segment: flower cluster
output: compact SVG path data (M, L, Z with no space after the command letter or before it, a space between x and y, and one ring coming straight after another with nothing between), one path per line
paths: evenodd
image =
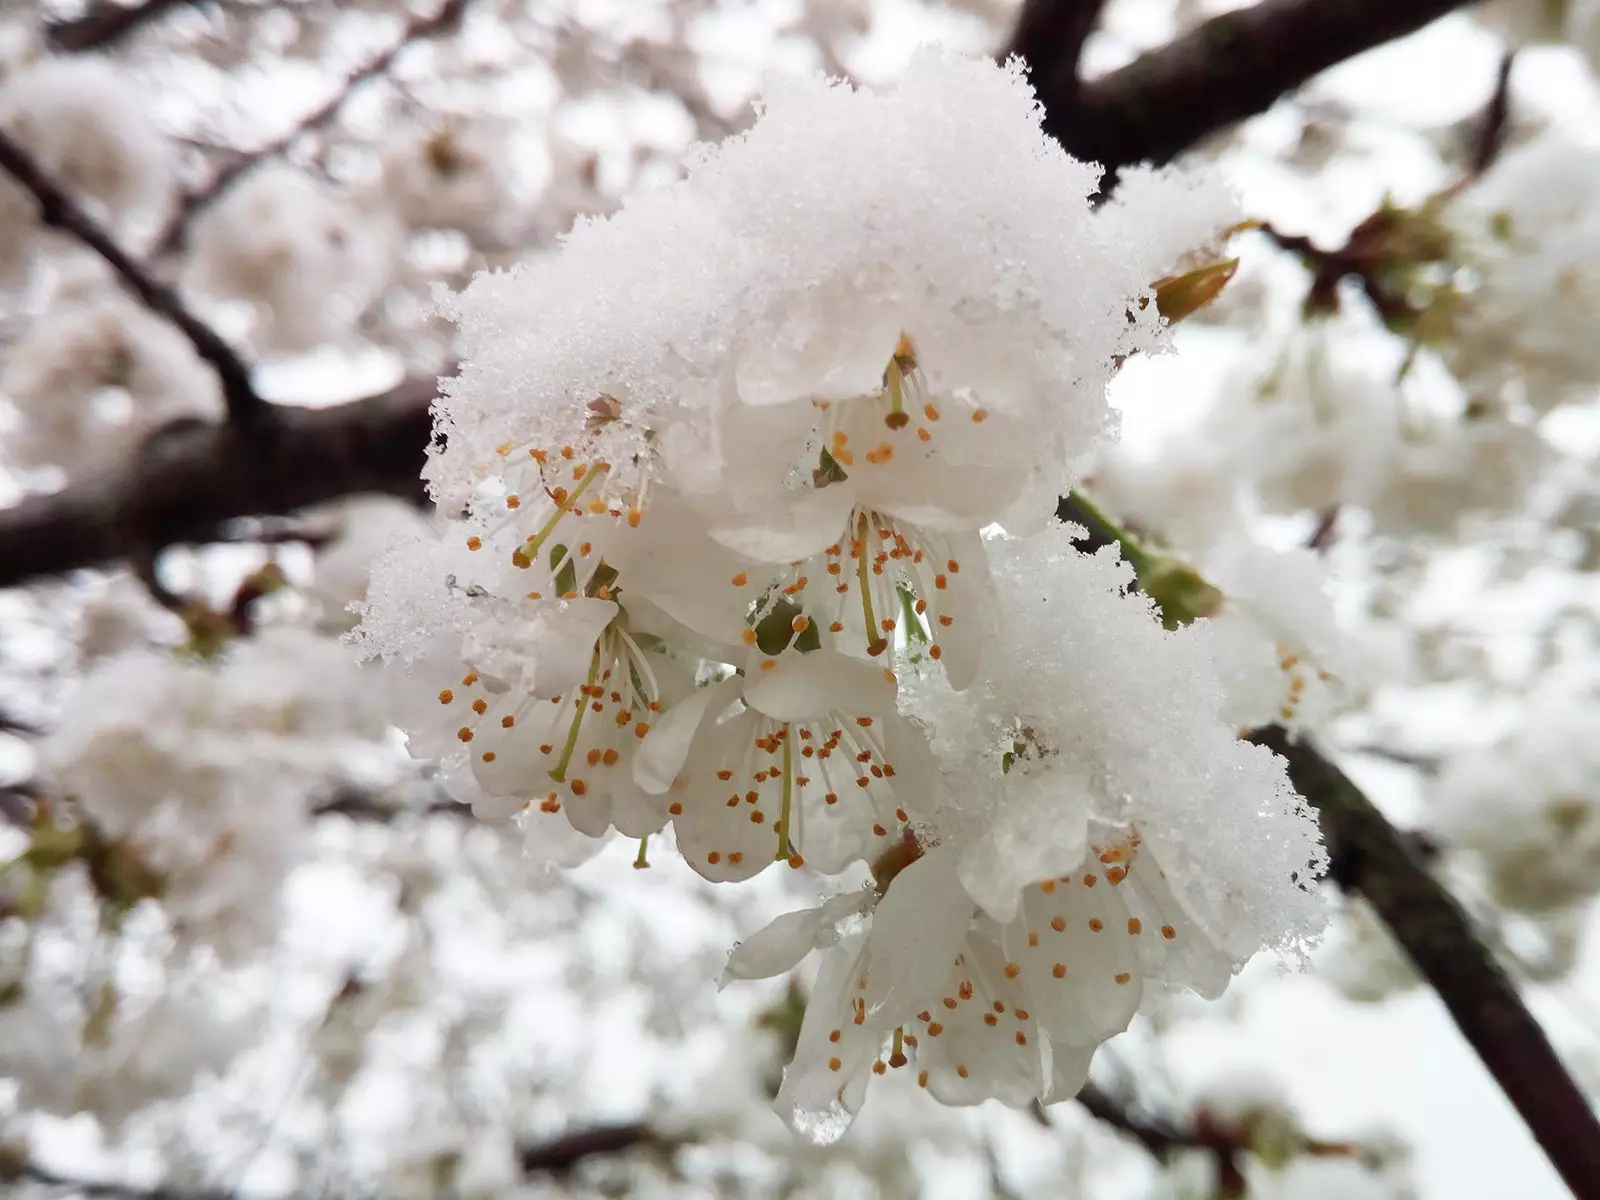
M285 876L304 848L310 792L334 772L351 745L382 733L382 714L368 696L365 679L333 642L304 629L283 625L239 642L214 664L141 649L112 656L92 669L53 734L40 745L41 769L72 801L99 841L137 870L139 885L124 890L159 896L177 948L203 946L226 963L242 963L278 936L277 902Z
M461 330L462 371L446 385L426 475L440 510L437 526L400 539L376 568L354 642L392 667L397 724L482 817L519 823L531 855L569 862L612 831L642 840L669 828L687 864L711 882L745 881L775 863L834 874L870 867L872 885L783 918L736 949L728 972L743 979L787 970L816 948L823 963L777 1106L798 1131L824 1141L849 1123L873 1074L913 1065L919 1083L948 1104L1061 1097L1082 1085L1094 1047L1126 1026L1146 990L1183 986L1213 996L1252 952L1299 944L1322 919L1309 884L1322 863L1316 831L1272 755L1240 741L1225 704L1234 643L1203 625L1169 633L1116 558L1082 556L1051 517L1056 498L1115 429L1104 387L1126 355L1162 349L1165 333L1151 286L1236 219L1226 191L1193 175L1135 172L1116 203L1091 208L1097 173L1050 143L1020 69L923 52L890 91L794 80L771 91L752 130L693 161L684 179L576 229L552 258L482 277L448 305Z
M174 176L172 156L138 81L111 61L95 56L46 58L7 77L0 89L0 127L34 157L42 170L122 234L150 223L169 200ZM7 176L0 184L0 280L8 285L25 279L38 229L36 202Z

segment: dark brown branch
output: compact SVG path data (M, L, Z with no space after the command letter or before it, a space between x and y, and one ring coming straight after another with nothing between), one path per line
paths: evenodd
M214 202L256 166L283 153L300 138L332 120L359 86L389 71L396 59L412 44L456 30L470 0L447 0L433 16L413 18L406 26L399 38L389 47L348 73L325 102L306 114L280 136L248 152L239 153L216 171L205 185L185 196L157 240L155 254L159 256L182 248L190 224L198 212Z
M149 0L139 5L127 5L103 1L94 4L80 17L47 25L44 32L47 43L56 51L64 53L78 53L105 49L127 37L149 22L177 8L199 4L202 0Z
M517 1150L519 1164L525 1176L540 1175L567 1176L584 1160L650 1148L672 1148L676 1143L642 1124L618 1124L576 1129L545 1142L524 1145ZM102 1200L236 1200L237 1193L225 1190L176 1188L164 1185L144 1186L109 1180L89 1180L65 1175L25 1159L13 1157L0 1146L0 1183L28 1182Z
M421 493L420 473L431 434L429 406L435 394L435 380L419 377L379 396L325 409L276 408L272 438L256 439L230 426L190 425L165 436L152 452L140 454L122 468L76 484L61 493L28 499L0 512L0 587L13 586L35 578L122 560L148 547L209 541L224 522L242 517L282 513L360 493L388 493L413 499Z
M1095 1119L1138 1142L1153 1158L1164 1162L1182 1151L1199 1151L1212 1155L1218 1174L1219 1193L1224 1196L1243 1196L1246 1184L1241 1161L1249 1141L1237 1131L1224 1129L1203 1116L1190 1128L1182 1128L1158 1116L1132 1111L1093 1084L1087 1084L1074 1099Z
M1065 75L1046 72L1040 80L1046 130L1078 158L1101 163L1108 170L1143 161L1165 163L1213 133L1268 109L1276 100L1331 66L1416 30L1464 4L1467 0L1264 0L1250 7L1214 17L1169 44L1077 90Z
M65 1175L30 1161L10 1162L0 1156L0 1180L11 1182L28 1182L45 1187L64 1189L67 1194L101 1200L232 1200L232 1194L223 1190L199 1189L191 1190L158 1185L148 1187L110 1180L94 1180Z
M593 1157L618 1154L642 1148L667 1147L673 1144L643 1123L597 1126L573 1131L542 1143L528 1145L519 1149L520 1164L524 1175L547 1174L559 1176L569 1174L580 1162Z
M1411 844L1339 769L1305 741L1292 741L1281 728L1258 729L1251 739L1286 758L1293 786L1319 812L1330 858L1330 874L1341 886L1364 896L1395 937L1414 966L1439 995L1453 1020L1527 1125L1566 1184L1580 1200L1600 1199L1600 1122L1499 964L1474 932L1468 915L1419 858Z
M1097 22L1107 0L1025 0L1003 57L1018 56L1027 63L1036 91L1056 95L1075 94L1079 84L1082 49Z
M0 131L0 166L37 200L41 222L67 233L97 253L146 307L173 323L218 375L230 418L239 423L260 423L271 411L254 389L249 367L217 333L190 313L175 291L156 280L141 265L133 260L82 208L42 171L31 155L5 132Z
M342 816L356 822L388 823L410 817L441 815L468 818L474 818L470 806L457 802L442 794L422 806L409 806L387 803L365 790L354 787L343 787L313 806L310 813L314 816Z

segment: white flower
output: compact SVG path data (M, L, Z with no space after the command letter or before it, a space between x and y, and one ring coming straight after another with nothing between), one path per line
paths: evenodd
M73 475L108 466L129 452L140 437L166 422L185 417L217 419L222 411L219 386L214 372L173 325L115 291L63 298L29 327L26 337L13 347L0 374L0 391L19 412L19 428L5 442L7 457L22 465L56 464Z
M1554 131L1503 154L1488 171L1442 210L1441 219L1456 239L1456 256L1475 273L1476 283L1453 311L1450 337L1438 347L1446 362L1472 393L1492 398L1507 383L1518 382L1521 396L1541 414L1600 380L1600 360L1591 315L1600 299L1600 222L1595 202L1600 190L1600 154Z
M1515 512L1526 502L1534 485L1551 470L1556 451L1537 431L1502 416L1459 417L1410 434L1397 445L1391 469L1368 501L1376 530L1399 536L1453 533L1464 517L1476 513L1494 514Z
M380 213L359 211L296 167L271 161L253 169L196 218L193 231L190 285L214 300L246 301L256 306L255 341L273 349L296 352L339 341L386 284L395 250L394 231Z
M958 880L958 849L940 846L923 854L912 840L890 854L876 891L843 895L817 909L788 914L734 949L726 977L755 978L791 969L813 946L827 947L798 1044L774 1107L798 1131L819 1141L839 1136L864 1101L869 1075L914 1064L917 1081L944 1104L973 1104L992 1097L1014 1106L1069 1097L1083 1085L1095 1046L1124 1029L1140 1004L1146 981L1186 985L1206 996L1221 994L1233 965L1189 919L1166 885L1162 868L1138 836L1103 828L1086 862L1069 874L1040 880L1019 896L1012 919L1002 923L979 911ZM868 931L854 929L862 911L872 912Z
M435 128L406 129L385 151L383 163L383 190L404 221L416 228L460 229L476 242L497 243L515 232L527 203L513 189L513 149L509 130L499 122L454 120Z
M123 232L149 222L168 198L172 182L172 158L165 140L150 115L149 92L108 59L87 55L45 59L12 75L0 88L0 126L27 150L47 176ZM0 274L10 274L21 265L36 218L36 203L9 178L0 181L0 238Z
M1305 549L1275 550L1239 537L1223 543L1202 562L1204 579L1222 592L1221 607L1207 618L1209 634L1221 652L1215 656L1225 695L1223 720L1241 729L1280 722L1300 729L1319 725L1331 715L1333 696L1331 686L1344 665L1333 609L1325 590L1326 575L1318 555Z
M1384 476L1400 434L1402 400L1391 379L1373 365L1371 342L1346 322L1322 320L1296 328L1265 361L1252 355L1241 361L1227 379L1201 439L1223 449L1235 473L1250 481L1264 506L1274 512L1320 511L1336 504L1364 504Z
M226 1012L214 994L215 976L203 983L194 977L166 981L166 986L155 992L119 988L113 979L81 986L36 968L17 994L0 1007L0 1072L17 1088L20 1105L67 1118L87 1111L114 1133L151 1105L184 1099L205 1076L220 1074L247 1046L253 1026Z
M199 663L140 649L105 660L89 672L52 734L39 746L41 771L71 798L105 838L125 844L138 863L157 873L163 910L182 944L205 943L228 959L243 957L277 935L276 899L285 875L303 849L312 790L335 772L346 749L383 731L367 677L331 640L297 628L270 629L231 647L217 663Z
M404 537L374 569L373 595L354 638L364 655L386 654L392 664L394 719L408 734L413 755L468 763L480 791L475 808L486 819L506 819L532 805L544 813L564 812L575 828L596 838L613 825L634 837L656 831L666 816L633 782L632 760L666 704L691 690L692 663L666 653L665 633L679 649L696 640L679 616L726 641L745 629L742 602L726 586L707 589L706 569L720 582L738 561L678 522L669 497L632 525L598 498L599 512L589 512L581 502L605 495L605 466L582 472L571 491L537 486L539 466L534 463L528 504L515 492L492 503L503 516L445 523L451 534ZM480 531L455 540L462 525Z
M1238 740L1224 720L1213 643L1202 626L1170 634L1156 622L1148 600L1125 593L1131 571L1112 553L1082 557L1064 527L1031 539L990 541L998 594L1008 601L977 678L964 693L924 678L901 694L902 707L930 725L939 786L917 794L906 832L874 861L875 889L810 913L791 914L736 949L729 975L746 977L789 969L814 946L830 946L777 1108L799 1131L820 1139L839 1135L864 1098L868 1075L917 1061L919 1081L946 1103L973 1103L992 1096L1013 1104L1073 1094L1081 1084L1095 1046L1126 1027L1148 985L1219 995L1237 965L1264 946L1294 947L1325 919L1308 881L1323 863L1315 828L1289 789L1280 760Z
M1528 700L1524 721L1497 745L1462 751L1444 764L1433 786L1434 830L1447 845L1466 854L1486 875L1495 901L1509 908L1538 915L1567 907L1593 896L1600 887L1600 808L1593 782L1600 769L1600 715L1592 695L1553 684Z

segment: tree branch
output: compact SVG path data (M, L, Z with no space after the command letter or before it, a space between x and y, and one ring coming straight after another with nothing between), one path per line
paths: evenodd
M396 59L412 44L456 29L470 0L446 0L432 17L414 17L392 45L350 72L324 103L306 114L280 136L250 151L239 153L214 173L208 183L184 197L157 239L154 253L159 257L182 248L190 224L197 213L214 202L257 165L286 151L297 139L331 121L359 86L389 71Z
M1344 888L1361 893L1394 935L1417 970L1437 992L1457 1026L1525 1122L1568 1187L1583 1200L1600 1199L1600 1122L1502 969L1472 929L1470 918L1419 858L1407 840L1335 765L1305 741L1294 741L1278 726L1255 731L1250 739L1286 758L1293 786L1319 812L1330 858L1330 876Z
M678 1143L662 1136L644 1124L600 1125L573 1130L544 1142L525 1144L516 1149L517 1159L524 1176L540 1175L567 1176L582 1162L590 1158L626 1153L640 1148L669 1148ZM237 1200L237 1191L204 1188L188 1189L162 1185L145 1186L110 1180L88 1180L65 1175L24 1158L14 1157L0 1146L0 1182L28 1182L69 1191L77 1195L104 1200Z
M518 1149L519 1161L524 1175L547 1174L558 1176L568 1175L582 1161L592 1157L623 1153L644 1147L669 1147L674 1143L643 1124L632 1123L615 1125L601 1125L572 1131L542 1143L526 1145Z
M121 469L78 482L60 493L30 498L0 512L0 587L128 558L145 548L210 541L222 523L240 517L282 513L356 494L381 492L415 499L421 492L420 474L431 435L430 404L435 394L435 380L417 377L381 395L326 409L276 407L272 438L256 439L232 427L191 423L158 436Z
M1052 69L1035 78L1045 110L1045 129L1076 157L1101 163L1108 171L1143 161L1165 163L1216 131L1265 111L1278 99L1322 71L1356 55L1414 31L1464 4L1467 0L1262 0L1253 6L1214 17L1160 49L1145 54L1128 65L1078 89L1071 78Z
M45 39L51 48L61 53L78 53L105 49L135 32L150 21L180 7L197 5L202 0L148 0L140 5L127 5L103 1L92 4L81 17L47 24L44 30Z
M1026 62L1036 90L1042 95L1047 91L1054 95L1075 94L1080 84L1080 61L1083 48L1108 0L1025 0L1014 27L1012 36L1002 57L1018 56Z
M7 133L0 130L0 166L37 200L41 222L68 234L97 253L146 307L170 321L184 334L201 358L213 368L219 379L230 419L239 423L261 424L271 411L255 390L248 365L219 335L190 312L174 290L160 283L132 259L82 208L42 171L31 155Z

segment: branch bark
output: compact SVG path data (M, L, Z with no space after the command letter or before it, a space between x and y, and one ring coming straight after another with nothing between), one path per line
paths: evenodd
M1084 45L1096 25L1107 0L1025 0L1016 20L1012 36L1002 57L1018 56L1026 62L1036 90L1042 95L1047 91L1057 96L1076 95L1081 79L1080 62Z
M417 377L375 397L323 409L275 407L270 438L257 438L233 427L188 423L159 433L119 471L83 481L57 494L29 498L0 512L0 587L120 560L153 548L211 540L222 523L240 517L284 513L358 493L386 493L415 499L421 492L420 474L431 435L430 404L435 394L435 380Z
M1501 967L1472 929L1470 918L1420 859L1413 848L1352 781L1309 743L1292 740L1282 728L1256 730L1251 739L1285 758L1294 787L1319 812L1330 858L1330 876L1344 888L1361 893L1395 936L1414 966L1436 991L1458 1028L1521 1116L1565 1183L1580 1200L1600 1199L1600 1122Z
M1065 74L1053 72L1035 80L1045 111L1045 129L1077 158L1099 162L1110 174L1119 167L1144 161L1164 164L1214 132L1267 110L1276 100L1327 68L1417 29L1465 4L1467 0L1262 0L1253 6L1214 17L1170 43L1079 89Z
M174 290L158 281L126 252L74 200L43 171L28 152L7 133L0 131L0 167L33 196L37 203L41 222L70 235L97 253L146 307L168 320L184 334L200 357L212 367L219 379L230 419L241 424L261 422L269 413L269 408L256 392L248 365L217 333L191 313Z
M94 3L81 17L47 24L44 31L46 41L53 50L65 53L80 53L105 49L126 38L151 21L177 8L197 5L202 0L147 0L141 5L126 5L113 2Z

